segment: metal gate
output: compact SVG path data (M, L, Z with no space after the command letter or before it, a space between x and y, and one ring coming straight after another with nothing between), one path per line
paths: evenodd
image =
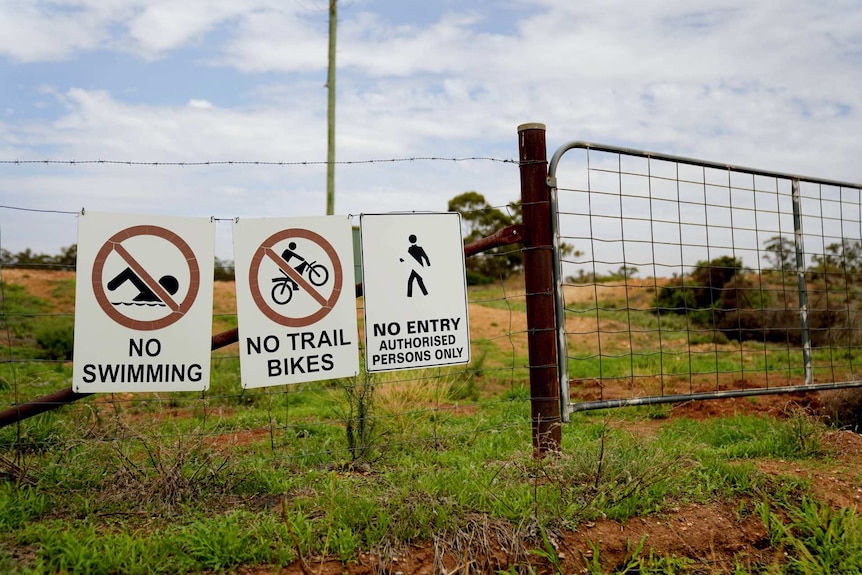
M563 421L573 412L601 408L844 388L862 385L862 184L799 176L586 142L571 142L556 150L547 173L554 218L558 361Z

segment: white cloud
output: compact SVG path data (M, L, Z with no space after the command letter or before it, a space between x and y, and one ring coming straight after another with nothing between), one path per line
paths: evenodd
M525 121L546 122L550 150L567 140L586 139L795 173L862 181L858 158L862 142L862 7L851 1L794 2L719 0L693 5L667 0L595 3L541 0L531 14L504 31L491 32L481 8L467 2L430 23L394 24L369 1L342 11L339 32L338 160L427 156L517 156L515 127ZM143 161L319 161L326 158L325 128L326 12L309 11L307 3L273 1L67 1L64 14L49 9L59 3L0 3L0 52L19 62L69 58L74 67L76 54L100 48L170 61L177 49L213 44L204 57L210 75L227 65L243 72L243 91L214 81L165 105L136 100L127 94L67 83L42 92L63 106L59 117L7 115L0 123L0 152L4 157L108 159ZM0 185L2 196L76 209L85 203L118 210L176 209L186 214L216 212L216 216L322 213L325 169L321 166L160 168L96 165L71 169L41 168L35 178L7 166ZM349 212L444 208L448 198L474 188L499 205L517 197L517 168L505 163L406 162L337 167L337 210ZM225 105L222 90L242 105Z
M328 43L327 26L296 10L272 9L252 12L245 15L240 21L236 28L235 34L225 46L221 62L247 72L325 70L327 65Z
M141 52L151 57L157 56L191 42L199 40L208 32L223 21L231 19L242 12L242 5L235 2L196 0L184 0L183 2L169 1L151 1L140 5L139 10L127 23L130 39Z
M30 2L26 0L6 0L0 4L0 55L4 54L18 62L61 61L76 52L95 49L108 39L109 26L113 20L111 10L91 10L77 3L62 3Z
M199 99L191 99L187 104L188 107L196 109L200 109L204 110L213 108L213 104L207 100Z

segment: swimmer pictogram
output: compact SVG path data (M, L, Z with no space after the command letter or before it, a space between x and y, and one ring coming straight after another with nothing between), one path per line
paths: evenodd
M194 253L187 243L177 234L165 228L149 225L141 225L127 228L111 236L98 252L93 267L91 281L95 297L102 310L118 324L135 330L148 331L167 327L182 318L193 305L200 287L200 268ZM145 239L149 237L161 244L167 241L171 249L175 249L188 268L184 270L167 270L171 273L156 273L140 263L141 257L135 251L141 249L140 241L134 249L126 246L132 238ZM143 319L123 309L143 306L165 308L165 313ZM121 271L105 278L105 267L109 257L119 256L124 265ZM188 277L188 286L181 286L177 276ZM181 300L175 297L183 287L185 295Z

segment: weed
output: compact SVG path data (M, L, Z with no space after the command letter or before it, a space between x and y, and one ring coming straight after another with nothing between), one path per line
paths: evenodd
M862 520L849 508L837 509L828 504L815 501L804 497L798 507L787 503L781 504L783 514L774 513L766 501L758 505L761 518L769 530L772 545L784 550L788 557L788 573L795 574L833 573L844 574L857 573L862 562Z
M557 551L556 546L552 543L547 531L544 527L540 527L540 532L542 543L542 548L531 550L531 553L547 561L552 568L554 573L561 575L563 575L564 571L562 566L562 562Z
M185 529L181 551L203 569L221 571L259 558L255 550L255 537L243 515L236 512L214 520L197 520Z
M131 497L140 504L161 507L167 512L171 512L179 504L227 491L231 483L231 469L233 462L231 457L217 452L204 443L201 436L186 437L180 434L173 445L167 445L155 439L137 435L133 439L113 444L115 473L109 479L109 499L123 501Z
M17 528L26 522L43 514L51 508L46 494L34 489L17 487L7 484L0 484L0 532L7 532Z
M348 448L352 461L368 460L373 459L373 440L375 424L373 417L375 387L370 373L365 372L349 380L345 380L343 388L347 402L347 411L344 417L346 437Z

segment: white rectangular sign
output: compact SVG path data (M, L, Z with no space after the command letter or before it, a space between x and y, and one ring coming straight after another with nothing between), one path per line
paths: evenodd
M405 214L362 214L361 219L361 234L367 370L371 372L462 364L470 362L470 344L464 255L461 231L460 213L409 213Z
M79 393L108 392L202 391L208 389L210 376L214 258L214 224L210 218L188 218L81 212L78 227L73 389Z
M357 315L355 297L352 227L347 216L259 219L238 219L233 226L242 386L248 388L314 381L353 376L359 373Z

